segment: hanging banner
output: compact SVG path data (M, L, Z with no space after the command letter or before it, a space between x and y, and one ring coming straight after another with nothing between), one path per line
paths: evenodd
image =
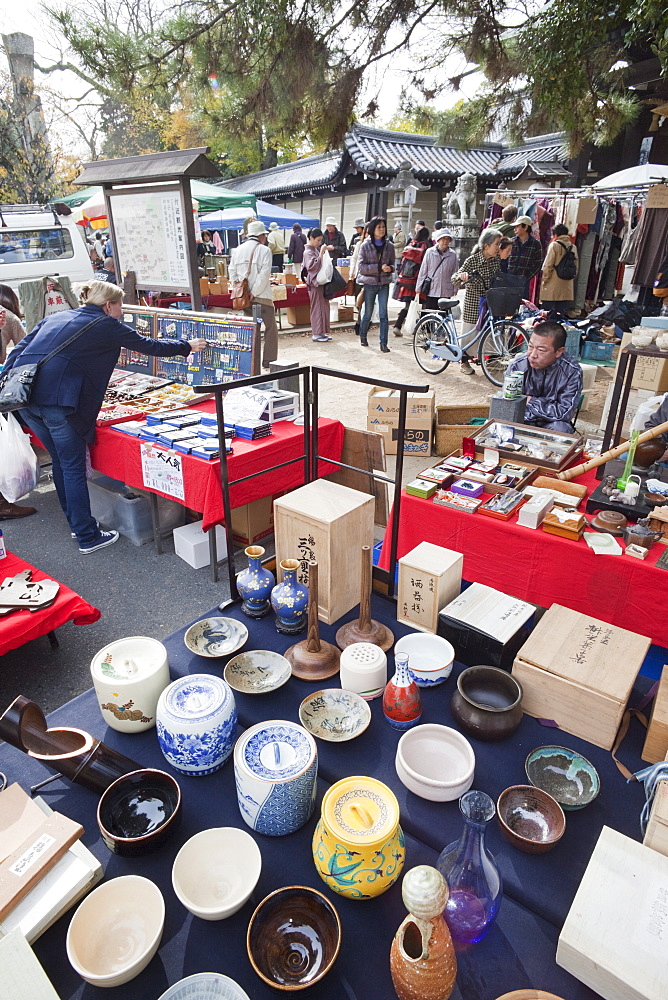
M142 469L143 485L148 488L159 491L180 501L185 501L182 455L149 442L140 442Z

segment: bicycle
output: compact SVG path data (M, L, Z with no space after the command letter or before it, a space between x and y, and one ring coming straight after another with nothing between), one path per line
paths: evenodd
M485 297L486 308L473 329L459 338L451 312L455 305L459 305L458 299L438 299L438 312L431 311L424 313L416 323L413 335L413 348L416 361L423 370L430 374L441 374L451 362L459 362L473 348L477 348L477 357L468 360L479 363L484 375L493 385L502 386L508 364L518 355L527 350L528 337L522 326L514 320L502 318L499 314L515 313L521 301L521 293L513 288L489 288Z

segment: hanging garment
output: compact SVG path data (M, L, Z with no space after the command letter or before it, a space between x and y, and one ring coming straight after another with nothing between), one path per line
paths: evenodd
M666 248L668 244L668 209L662 208L644 210L639 226L641 230L638 237L638 245L635 268L631 283L641 285L645 287L652 287L660 266L666 255Z
M603 211L600 224L599 235L599 244L596 257L596 270L600 274L605 267L608 257L613 231L617 218L616 204L613 202L605 202L603 205Z
M583 235L579 233L576 244L579 258L579 270L575 285L574 300L574 307L582 309L584 305L594 249L596 240L596 233L589 232Z
M599 291L601 297L606 300L614 298L619 258L622 242L620 237L613 234L611 240L607 263L605 270L601 277L601 281Z

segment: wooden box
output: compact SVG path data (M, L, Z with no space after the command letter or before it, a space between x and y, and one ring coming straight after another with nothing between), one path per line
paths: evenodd
M668 995L668 948L665 940L668 930L668 859L616 831L604 825L559 937L555 962L606 1000L665 1000Z
M535 610L534 606L479 583L473 583L439 612L438 634L447 639L455 648L457 660L469 666L484 664L509 669L518 651L523 645L530 632Z
M293 326L309 326L311 321L310 316L310 305L306 304L302 304L297 306L288 306L286 311L288 323Z
M668 780L662 780L658 783L652 807L643 842L644 845L668 857ZM668 760L668 753L665 758Z
M658 506L653 508L652 512L649 516L649 526L651 530L662 532L662 537L657 540L659 544L668 545L668 510L666 506Z
M664 760L668 755L668 664L663 668L656 695L653 704L649 724L643 749L641 756L644 761L654 764Z
M399 560L398 604L397 620L420 631L436 633L438 625L438 612L460 594L463 562L462 554L428 542L422 542Z
M477 426L470 423L473 418L488 418L489 410L489 404L464 404L462 405L446 405L436 407L436 417L435 434L436 454L440 456L448 455L461 448L463 438L475 432Z
M373 546L375 497L326 480L317 480L287 494L274 502L274 525L278 576L281 580L280 561L292 558L300 561L299 581L308 584L308 562L313 559L318 561L319 619L331 625L360 602L361 574L361 546L366 545Z
M632 687L650 645L651 639L555 604L544 615L515 657L512 673L523 687L523 709L526 714L539 718L553 720L561 729L607 750L612 748Z
M554 506L545 516L542 523L542 528L545 532L578 541L584 532L586 525L586 520L583 515L569 508L562 508Z
M559 506L572 506L577 508L582 500L587 494L587 487L583 484L564 481L559 480L553 477L540 475L534 479L532 486L537 489L546 489L551 490L556 494L554 502ZM567 500L566 497L572 498Z

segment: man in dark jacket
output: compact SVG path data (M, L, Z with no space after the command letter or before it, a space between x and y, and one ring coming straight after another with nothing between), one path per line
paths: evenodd
M336 220L332 215L325 220L326 227L323 234L323 244L326 245L334 265L339 258L348 258L348 249L344 235L338 229L336 225Z
M361 218L357 218L354 223L355 232L351 238L348 250L348 256L351 257L354 251L356 245L363 237L365 226L365 220Z
M531 335L527 352L511 362L507 369L507 374L524 373L523 393L527 396L527 402L524 423L556 431L573 433L573 421L582 392L583 376L579 363L565 352L566 334L562 325L556 322L549 321L537 324Z

